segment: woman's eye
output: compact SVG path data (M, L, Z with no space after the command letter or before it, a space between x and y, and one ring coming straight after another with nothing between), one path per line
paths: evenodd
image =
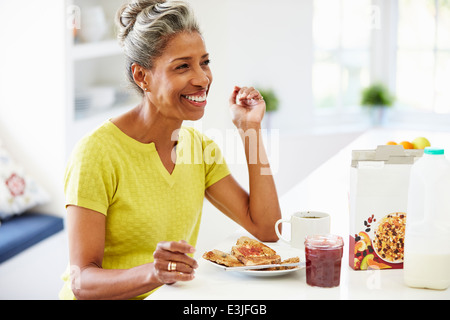
M185 70L190 68L190 67L188 63L185 63L176 67L176 70ZM210 64L210 60L208 59L202 62L201 63L202 66L208 66Z
M175 69L179 70L182 69L187 69L189 67L188 64L183 64L179 66Z

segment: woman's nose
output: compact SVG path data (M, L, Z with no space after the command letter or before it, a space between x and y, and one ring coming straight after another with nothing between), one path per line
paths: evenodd
M197 86L206 87L210 84L212 76L211 76L210 72L207 71L202 69L203 68L198 68L196 71L194 76L191 81L193 85Z

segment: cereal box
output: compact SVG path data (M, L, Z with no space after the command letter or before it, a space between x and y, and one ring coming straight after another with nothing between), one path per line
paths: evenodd
M413 149L405 149L400 145L379 146L374 150L353 150L350 177L349 207L350 211L349 264L354 270L380 269L403 269L403 258L405 226L406 221L410 170L413 163L423 154L423 150Z

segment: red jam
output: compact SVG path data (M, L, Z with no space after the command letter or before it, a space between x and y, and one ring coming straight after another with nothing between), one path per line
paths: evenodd
M307 236L305 240L306 273L306 281L308 285L322 287L335 287L340 285L340 279L341 261L343 253L343 241L342 237L333 235L314 235L312 236Z

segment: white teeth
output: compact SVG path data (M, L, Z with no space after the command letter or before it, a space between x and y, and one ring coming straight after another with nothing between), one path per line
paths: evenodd
M199 96L190 96L184 95L182 96L189 100L196 102L202 102L206 101L206 94Z

